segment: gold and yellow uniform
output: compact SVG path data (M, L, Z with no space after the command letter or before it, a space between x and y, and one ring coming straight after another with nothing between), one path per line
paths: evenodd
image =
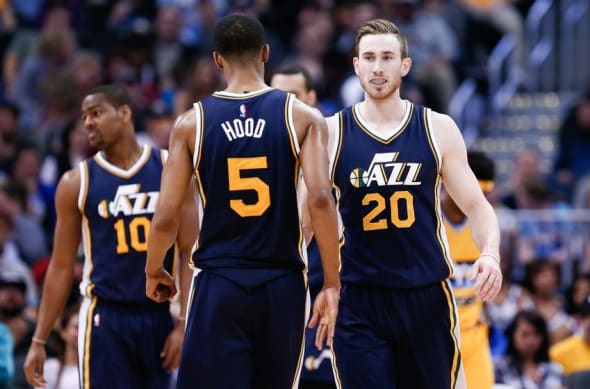
M550 360L558 363L563 367L565 376L581 371L590 370L590 344L585 341L581 336L572 336L555 344L550 350Z
M467 221L459 224L452 224L445 217L445 227L451 254L455 267L454 275L451 281L458 308L460 335L460 343L467 388L472 389L491 389L494 383L494 372L488 338L488 328L483 318L483 302L475 297L474 282L470 280L473 263L478 259L480 252L472 238L471 227Z

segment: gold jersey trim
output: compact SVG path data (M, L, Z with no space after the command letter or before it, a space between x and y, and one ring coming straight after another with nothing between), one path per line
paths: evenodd
M401 121L397 128L394 129L393 135L386 139L380 136L374 131L369 128L360 115L360 112L358 112L360 103L355 104L352 108L353 117L358 126L368 135L372 138L384 144L388 144L401 135L407 127L413 115L414 109L414 104L406 100L406 109Z
M129 179L139 172L148 161L151 153L151 147L144 144L142 147L142 152L140 156L136 162L128 169L123 169L119 167L112 164L106 160L102 152L95 153L94 159L101 168L114 175L125 179Z

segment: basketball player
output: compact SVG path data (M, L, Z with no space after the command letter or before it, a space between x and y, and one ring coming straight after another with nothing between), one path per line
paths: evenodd
M53 253L44 285L37 326L24 367L28 382L35 387L44 386L43 366L46 357L44 345L66 302L73 280L74 263L81 239L85 257L84 272L80 290L84 297L79 317L79 367L81 388L147 388L160 389L169 386L170 371L178 365L185 323L179 320L175 326L167 304L156 304L145 296L145 268L148 233L159 194L161 174L167 152L140 145L135 136L129 97L122 87L113 85L95 87L82 101L82 117L91 145L99 150L94 156L80 163L79 167L64 174L58 185L56 197L57 220ZM187 263L195 240L196 193L193 188L192 197L189 189L183 196L183 216L177 240L181 259ZM188 289L190 281L189 269L180 265L182 289ZM174 258L174 249L165 254L165 268L172 269ZM181 296L182 306L186 299Z
M492 389L494 382L494 373L488 335L488 328L483 316L483 302L475 296L474 282L470 278L471 267L481 254L472 236L472 225L468 221L465 215L449 195L444 191L441 198L441 206L444 218L444 223L449 245L451 257L454 262L454 275L451 281L458 308L462 360L464 365L466 384L469 389ZM483 153L476 151L468 151L467 156L469 165L475 175L484 194L489 193L494 187L494 162Z
M407 76L411 66L406 40L392 21L378 19L366 22L358 29L353 64L365 93L363 101L345 109L329 119L331 141L329 149L333 163L333 173L344 230L344 244L341 250L343 288L334 344L335 378L345 388L398 388L443 389L464 387L459 348L456 308L449 281L453 268L446 240L440 208L439 190L443 182L449 194L471 221L474 239L482 254L472 267L476 293L484 301L495 296L501 284L499 261L499 228L494 211L483 195L468 165L465 146L459 130L451 118L401 99L399 92L402 77Z
M330 389L335 387L331 364L331 353L328 347L324 347L320 350L314 347L316 332L316 327L306 329L305 340L305 348L304 361L301 374L299 389ZM317 102L317 96L309 73L303 66L291 64L280 68L273 76L270 83L272 87L292 93L304 103L310 106L315 106ZM309 287L312 305L317 294L321 290L323 277L319 250L309 223L309 215L306 201L302 205L302 221L304 234L307 242L308 272Z
M204 99L178 118L171 134L171 154L163 172L162 195L168 200L158 204L150 234L146 272L148 277L147 294L158 301L157 284L173 287L174 281L161 265L164 254L173 241L183 193L194 171L196 175L203 210L197 250L193 255L194 264L200 271L194 281L178 378L178 388L296 388L303 355L303 337L306 320L306 291L304 241L298 214L297 190L301 167L308 190L309 206L312 225L322 257L324 276L323 288L317 296L310 325L319 325L315 346L331 343L337 313L340 288L337 223L335 205L332 197L326 148L327 132L325 121L320 113L286 93L269 87L264 82L264 66L269 56L269 46L265 44L263 27L258 20L249 16L234 14L224 18L215 26L213 59L226 76L227 88Z

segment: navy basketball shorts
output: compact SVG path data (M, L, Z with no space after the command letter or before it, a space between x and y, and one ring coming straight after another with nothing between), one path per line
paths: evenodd
M169 388L170 376L163 368L160 354L167 338L173 328L173 320L169 311L169 305L152 303L137 304L114 303L95 298L85 298L81 306L79 318L78 343L81 388L86 389L102 388L115 389L143 388L152 389Z
M339 312L333 348L336 380L340 387L346 389L380 388L395 389L452 389L461 387L463 382L458 341L458 327L456 309L450 285L445 281L440 283L408 289L378 288L371 288L347 284L342 289Z
M269 389L284 389L296 387L302 363L307 293L303 273L295 272L281 276L256 287L246 288L224 277L202 270L195 279L182 352L177 384L177 389L232 389L236 388Z

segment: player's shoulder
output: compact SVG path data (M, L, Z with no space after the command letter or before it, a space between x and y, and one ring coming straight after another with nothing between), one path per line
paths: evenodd
M58 201L62 200L67 201L71 201L75 202L80 192L81 185L82 181L82 177L81 168L85 170L86 163L84 160L80 165L65 172L61 177L58 183L56 193L56 197Z
M178 115L176 119L174 124L174 128L193 128L196 124L196 111L197 107L194 106L189 109ZM202 103L197 103L194 105L199 105Z
M456 123L450 115L435 111L431 109L428 109L430 115L430 119L434 128L449 129L453 129L457 128Z

